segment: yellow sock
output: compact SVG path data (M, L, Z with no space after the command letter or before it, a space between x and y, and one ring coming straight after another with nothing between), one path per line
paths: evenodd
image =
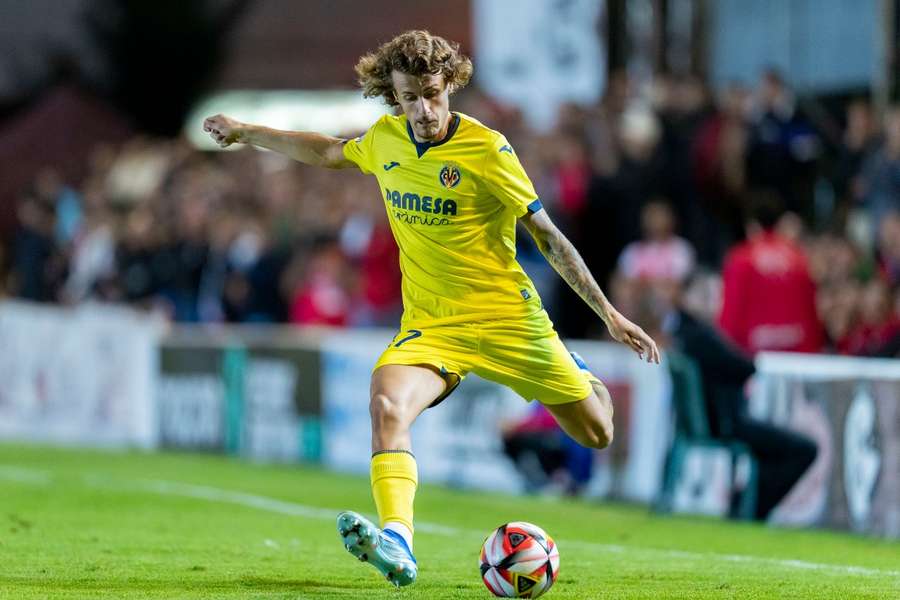
M416 460L412 454L404 450L388 450L373 454L371 465L371 482L373 494L381 526L390 521L399 522L413 531L413 504L418 481Z

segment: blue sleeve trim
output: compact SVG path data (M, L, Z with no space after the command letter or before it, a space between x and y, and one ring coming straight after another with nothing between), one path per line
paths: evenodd
M536 199L526 207L529 213L533 214L543 209L542 203L541 203L540 199Z

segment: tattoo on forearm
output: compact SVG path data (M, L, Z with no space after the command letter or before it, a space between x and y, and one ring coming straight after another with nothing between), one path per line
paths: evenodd
M545 235L539 245L540 250L551 265L579 296L605 321L609 315L608 309L609 304L605 296L580 255L568 239L560 232L556 230Z

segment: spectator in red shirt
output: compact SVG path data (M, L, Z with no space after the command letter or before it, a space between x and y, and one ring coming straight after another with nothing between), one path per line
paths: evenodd
M781 206L777 198L768 194L764 194L753 201L747 229L747 240L730 251L726 258L723 273L723 300L719 323L728 336L743 349L751 354L764 350L804 352L817 352L821 350L823 339L822 327L817 316L815 297L815 285L811 278L805 256L797 244L777 232L775 227L782 215Z
M886 345L900 333L900 322L893 310L893 300L890 287L881 279L876 277L869 281L862 289L859 305L859 322L838 343L837 348L840 353L845 354L868 356L878 355Z
M337 327L344 327L348 325L353 293L352 273L347 260L338 244L331 239L320 243L319 247L315 249L307 267L307 274L295 290L291 301L289 318L292 323L302 325L325 325Z

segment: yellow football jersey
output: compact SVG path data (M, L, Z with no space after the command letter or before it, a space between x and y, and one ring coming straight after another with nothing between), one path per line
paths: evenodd
M515 259L516 218L541 209L536 192L509 143L501 134L462 113L452 113L447 136L440 142L417 143L405 116L383 116L363 135L344 144L344 155L364 172L377 178L394 237L399 245L405 327L424 323L437 324L526 316L542 308L532 282Z

